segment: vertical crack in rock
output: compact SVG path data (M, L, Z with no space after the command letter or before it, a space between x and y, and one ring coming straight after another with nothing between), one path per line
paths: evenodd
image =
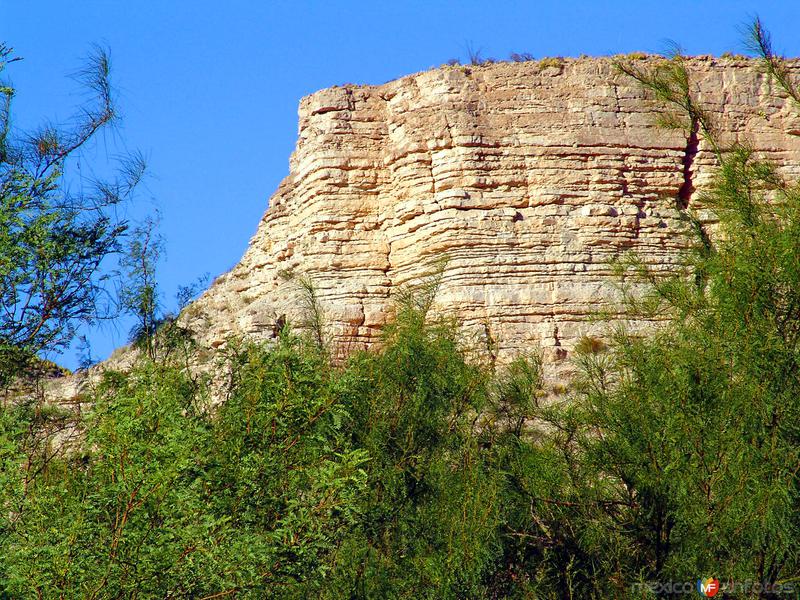
M692 117L690 130L682 161L683 169L683 182L678 193L678 208L684 210L688 208L693 193L695 189L693 183L693 166L695 158L698 152L699 142L699 134L700 122L696 117Z

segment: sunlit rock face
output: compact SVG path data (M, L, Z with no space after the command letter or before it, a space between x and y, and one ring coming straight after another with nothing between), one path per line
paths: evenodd
M182 316L206 348L222 347L230 335L269 340L283 321L302 323L297 279L304 277L314 283L333 348L340 354L374 343L392 312L396 291L434 269L442 268L435 309L456 315L467 333L502 360L542 347L549 370L567 364L572 347L584 334L596 335L608 326L592 318L601 309L619 317L611 260L630 249L661 270L674 269L686 242L680 204L701 209L699 195L713 174L714 158L701 141L697 149L683 132L660 129L654 120L658 109L636 82L616 71L612 60L590 58L439 68L376 86L349 86L326 89L302 99L299 110L299 139L290 160L290 174L277 189L241 261L212 285ZM695 96L714 117L727 138L749 139L757 150L792 176L800 164L800 122L792 105L776 94L751 60L698 57L688 60ZM655 59L637 60L639 67L654 63Z

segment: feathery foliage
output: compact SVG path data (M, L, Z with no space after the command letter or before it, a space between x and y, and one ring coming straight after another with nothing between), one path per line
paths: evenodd
M112 180L85 181L79 193L70 193L65 180L70 171L70 161L105 128L112 126L118 115L110 81L110 62L106 52L96 47L77 76L79 83L93 94L93 102L81 108L70 129L48 125L32 133L20 134L12 128L12 103L15 91L9 83L0 84L0 270L0 384L4 384L24 370L36 352L57 351L71 341L79 324L90 323L110 314L112 306L105 285L109 275L100 268L107 256L117 252L128 225L116 217L112 207L130 198L144 173L144 160L136 153L122 160L116 176ZM10 48L0 45L0 73L15 59Z

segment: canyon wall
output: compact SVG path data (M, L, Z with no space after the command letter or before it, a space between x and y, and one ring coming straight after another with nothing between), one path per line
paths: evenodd
M550 366L566 362L573 344L584 335L601 333L607 324L594 322L598 310L616 311L615 277L608 261L631 249L657 268L673 269L686 242L679 198L702 214L699 195L714 172L714 157L701 142L697 152L685 134L656 127L657 107L634 80L616 72L612 60L588 58L438 68L375 86L346 86L322 90L301 100L299 111L299 140L290 160L290 172L275 193L241 262L217 280L182 316L204 347L219 348L232 335L269 340L283 321L302 322L298 280L313 282L334 350L341 354L373 343L392 312L395 292L434 269L442 268L435 309L456 315L467 332L493 348L500 360L541 347ZM797 175L800 162L800 121L795 110L746 59L688 58L694 95L712 115L727 138L749 139L761 155L776 161L787 175ZM638 59L637 66L655 65L655 58Z

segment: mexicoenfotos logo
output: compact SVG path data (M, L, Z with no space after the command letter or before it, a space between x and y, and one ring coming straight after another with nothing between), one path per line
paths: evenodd
M719 581L715 578L708 578L704 579L698 579L697 584L697 591L702 595L709 597L713 597L718 593L720 589L720 585Z
M711 577L698 579L694 584L690 581L656 581L636 582L631 588L638 593L648 592L652 595L659 596L665 595L674 596L699 594L708 598L717 596L723 590L734 597L763 597L767 595L771 597L785 597L800 598L800 587L793 582L778 582L774 583L749 580L734 581L730 578L722 584L717 578Z

